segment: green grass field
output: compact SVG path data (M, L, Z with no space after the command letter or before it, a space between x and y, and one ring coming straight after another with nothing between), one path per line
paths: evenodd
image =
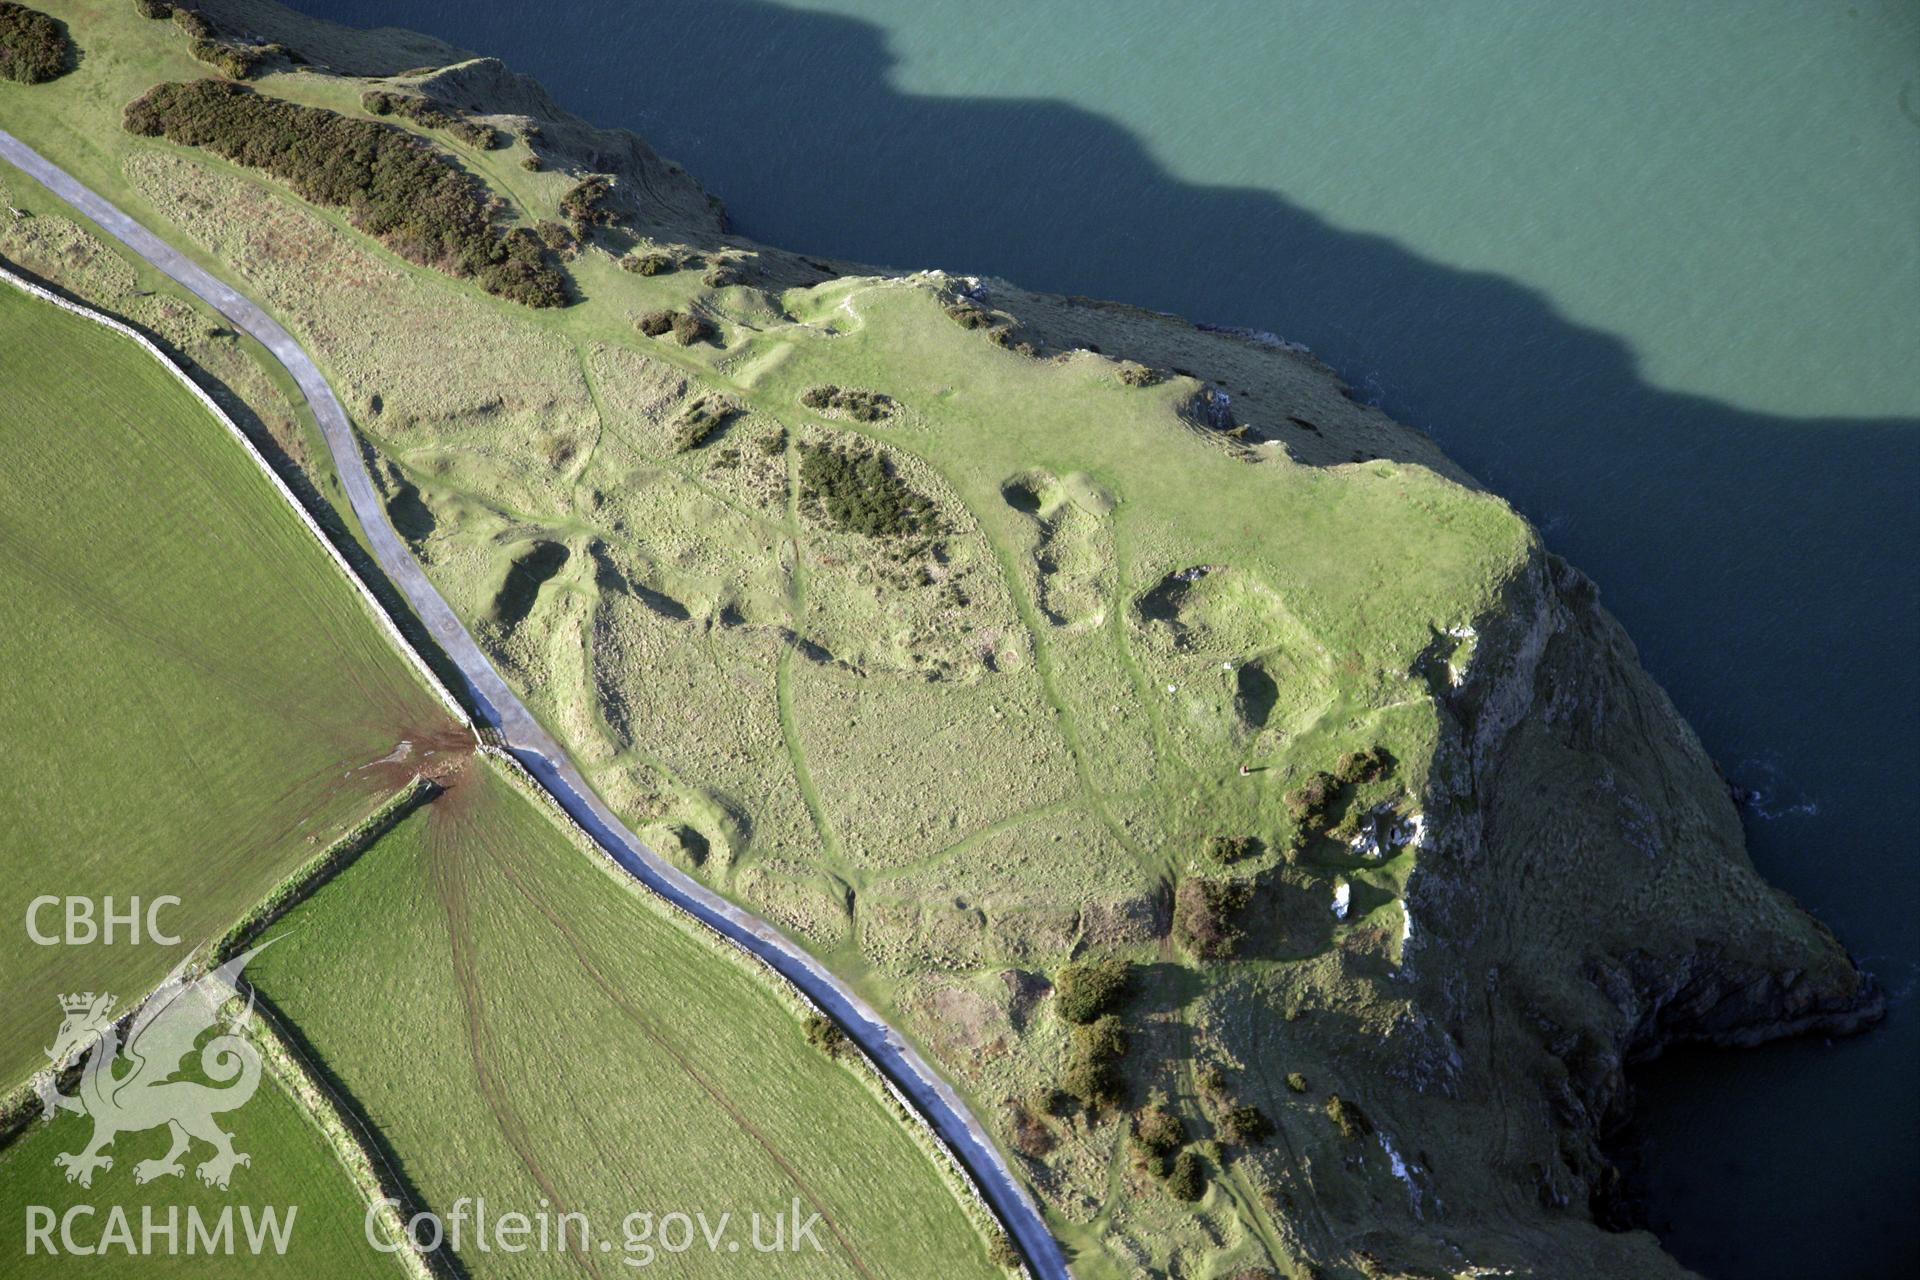
M110 990L135 999L196 943L219 931L301 860L362 817L405 779L388 766L370 767L407 738L424 748L456 727L378 629L353 590L236 442L164 369L131 341L7 286L0 301L0 564L8 580L8 624L0 630L0 730L10 757L0 789L0 861L10 869L0 896L8 986L0 1008L0 1079L15 1081L42 1064L38 1050L59 1018L55 995L73 989ZM179 897L158 920L181 945L39 946L23 930L29 901L45 895L116 899ZM41 932L63 933L59 907L40 914Z
M822 1277L993 1276L982 1241L931 1160L860 1078L806 1043L798 1017L761 977L671 920L635 886L585 853L493 766L476 759L445 794L401 823L340 876L269 932L277 941L248 971L380 1131L427 1205L445 1217L460 1196L485 1197L493 1212L580 1211L615 1244L613 1262L589 1254L577 1263L596 1275L621 1275L622 1220L633 1212L730 1214L742 1241L754 1211L767 1219L800 1197L803 1217L818 1211L823 1252L753 1254L753 1275ZM474 1276L573 1274L577 1259L565 1254L506 1256L467 1249L459 1257ZM676 1275L741 1275L749 1264L703 1245L670 1260Z
M252 1163L235 1171L229 1191L207 1187L194 1178L190 1161L185 1175L136 1186L131 1171L136 1160L161 1156L168 1143L164 1129L122 1135L114 1142L115 1168L97 1173L91 1190L69 1185L53 1160L56 1153L80 1150L90 1134L91 1120L66 1113L47 1125L37 1121L0 1151L0 1200L9 1210L0 1220L0 1247L9 1277L70 1277L81 1271L97 1276L255 1279L261 1277L397 1280L407 1274L395 1258L378 1253L365 1243L366 1205L320 1131L295 1100L268 1075L244 1107L221 1119ZM132 1229L133 1247L107 1245L94 1257L40 1249L28 1255L26 1206L44 1206L60 1216L81 1203L96 1206L98 1212L73 1219L75 1243L88 1248L102 1243L111 1206L122 1206ZM270 1205L285 1223L289 1206L294 1210L284 1253L246 1251L242 1205L257 1214ZM234 1254L187 1253L187 1214L196 1211L211 1229L224 1209L233 1209ZM180 1225L177 1251L155 1235L149 1249L143 1244L141 1212L149 1206L164 1224L169 1208L177 1208ZM51 1241L62 1245L57 1227Z

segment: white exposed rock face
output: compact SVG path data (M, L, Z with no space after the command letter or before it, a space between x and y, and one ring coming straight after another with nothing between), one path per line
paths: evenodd
M1416 1217L1423 1217L1420 1190L1413 1177L1411 1169L1385 1132L1381 1131L1376 1134L1380 1147L1387 1157L1393 1175L1407 1187L1411 1209Z
M1343 880L1335 886L1332 907L1335 918L1344 920L1348 913L1351 897L1351 889L1349 883Z

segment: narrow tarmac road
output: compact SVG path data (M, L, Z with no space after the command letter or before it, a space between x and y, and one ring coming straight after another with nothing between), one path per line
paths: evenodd
M945 1080L857 994L774 927L709 890L646 847L596 795L567 754L501 678L392 527L341 404L302 346L264 310L2 128L0 155L212 307L272 352L296 381L322 429L329 452L376 559L464 678L480 722L497 730L507 749L616 862L651 890L767 963L836 1020L946 1142L1040 1280L1071 1280L1063 1252L976 1117Z

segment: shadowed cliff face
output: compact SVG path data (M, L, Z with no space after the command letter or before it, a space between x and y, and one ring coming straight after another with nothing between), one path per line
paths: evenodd
M797 250L1000 274L1029 287L1112 296L1303 340L1397 416L1434 433L1453 456L1540 523L1550 543L1594 576L1663 682L1735 781L1766 790L1774 821L1748 824L1756 859L1768 876L1820 910L1863 953L1904 974L1913 964L1914 880L1891 867L1881 816L1920 762L1899 718L1918 692L1905 644L1920 628L1905 551L1920 533L1912 489L1920 420L1780 419L1649 386L1626 343L1563 318L1546 298L1513 282L1420 259L1387 239L1339 231L1271 191L1198 186L1171 178L1124 129L1060 102L925 98L896 91L884 32L865 23L734 0L576 3L563 19L530 6L300 2L310 11L349 20L421 24L544 78L568 107L600 123L632 125L728 199L741 230ZM1750 1172L1698 1169L1708 1222L1685 1255L1749 1274L1801 1274L1854 1262L1872 1271L1912 1258L1912 1242L1858 1229L1834 1238L1823 1220L1854 1222L1853 1206L1910 1199L1916 1175L1881 1113L1830 1107L1823 1095L1885 1093L1916 1058L1916 1035L1899 1022L1838 1059L1800 1052L1714 1067L1719 1092L1747 1099L1744 1111L1716 1102L1719 1129L1771 1135L1776 1150L1822 1151L1821 1176L1795 1190L1797 1213L1752 1216L1750 1206L1784 1189L1754 1160Z

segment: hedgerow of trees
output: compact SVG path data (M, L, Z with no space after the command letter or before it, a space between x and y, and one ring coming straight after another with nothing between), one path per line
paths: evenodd
M71 65L73 48L62 23L46 14L6 0L0 0L0 77L27 84L43 83L61 76Z
M562 306L568 301L568 278L549 258L540 240L525 227L503 231L492 223L495 202L483 185L418 139L391 126L268 97L226 80L160 84L126 108L125 127L132 133L205 148L239 164L266 171L312 202L346 210L352 223L408 260L476 281L485 291L534 307Z

